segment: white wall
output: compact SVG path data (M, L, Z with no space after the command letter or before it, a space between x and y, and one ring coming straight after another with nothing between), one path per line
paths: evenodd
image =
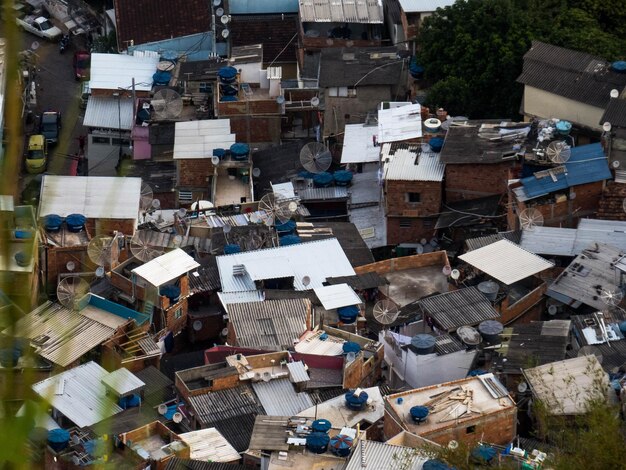
M120 146L119 141L120 136L119 132L96 131L94 130L88 136L87 146L88 172L88 176L118 176L115 167L118 163ZM121 133L122 139L122 154L132 154L129 146L130 140L130 135L127 130Z

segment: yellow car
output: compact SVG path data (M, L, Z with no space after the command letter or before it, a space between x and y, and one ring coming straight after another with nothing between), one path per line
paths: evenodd
M26 169L28 173L41 173L45 171L47 162L47 143L45 137L39 134L30 136L28 143L26 158Z

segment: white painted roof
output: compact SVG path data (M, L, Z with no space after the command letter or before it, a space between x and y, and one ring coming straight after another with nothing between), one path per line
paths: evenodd
M0 211L14 212L14 199L12 195L0 195Z
M103 378L102 381L105 386L116 393L120 396L124 396L137 391L146 385L144 382L127 369L122 367L110 373Z
M209 120L203 120L175 122L175 135L173 157L175 159L193 159L212 158L214 149L229 149L231 145L235 143L236 139L235 134L231 134L230 119L213 119Z
M95 362L91 361L32 385L32 390L80 428L93 425L122 411L120 407L106 395L106 390L101 380L110 373Z
M261 252L258 258L249 259L243 264L250 278L254 281L269 279L275 279L289 277L295 275L289 261L286 257L276 256L271 256L263 257ZM269 264L271 264L271 269L267 269Z
M347 410L345 402L345 397L343 394L335 398L328 400L308 409L302 411L297 415L305 417L315 416L319 419L326 419L330 421L334 429L340 429L343 427L354 427L360 422L373 423L384 416L384 400L378 387L362 388L371 400L363 411L357 412Z
M180 439L190 447L190 459L208 462L219 462L224 463L235 462L239 460L240 456L238 452L216 428L209 428L205 429L179 434Z
M302 22L325 22L348 23L383 23L383 9L382 0L363 0L359 1L347 0L299 0L299 4L300 18Z
M132 273L144 279L154 286L160 286L200 266L193 258L180 248L178 248L162 255L132 270Z
M273 193L280 198L286 198L288 199L296 197L293 184L292 182L287 182L285 183L281 183L275 184L271 183Z
M329 335L324 341L319 339L324 332L323 330L317 330L315 331L306 332L299 342L294 345L295 351L302 354L309 354L323 356L339 356L343 354L343 345L346 341L344 339Z
M326 310L335 309L341 307L361 304L363 302L348 284L337 284L328 286L318 287L314 289L316 295Z
M90 82L90 88L93 90L101 89L110 90L117 90L121 88L125 90L131 90L133 79L135 80L135 91L150 91L153 83L153 74L157 71L156 67L159 61L159 55L144 54L141 56L134 56L123 54L115 54L93 53L91 57Z
M328 239L266 249L220 256L216 257L223 292L235 292L256 290L255 283L248 274L241 276L233 276L233 266L252 263L255 277L261 276L265 279L283 277L287 274L284 259L290 267L290 276L294 276L294 290L301 290L313 289L322 286L327 277L333 277L355 275L354 270L336 238ZM309 283L306 287L302 281L305 276L309 276ZM257 259L266 260L261 264L254 264ZM274 259L280 260L275 265Z
M460 259L482 271L492 277L508 285L512 284L544 270L553 267L553 263L522 248L509 240L499 240L497 242L461 255Z
M407 105L378 111L378 143L382 143L402 141L422 137L421 106L418 104L413 104L407 103Z
M139 210L141 187L141 178L127 177L64 176L54 175L44 175L42 180L40 202L38 213L39 218L49 214L57 214L63 217L73 213L84 214L87 218L98 219L137 219Z
M404 148L397 148L393 151L394 145L387 143L382 145L382 152L381 156L384 167L384 180L419 181L431 181L440 182L444 179L445 165L441 163L439 153L433 152L428 144L421 144L421 153L419 144L415 145L396 144Z
M447 6L452 6L455 2L455 0L399 0L402 10L406 13L419 13L434 12L438 8L444 8Z
M96 96L91 96L88 101L83 120L83 126L88 127L120 130L131 130L133 125L133 108L132 99L121 97L118 102L118 97Z
M374 145L373 137L378 137L378 126L367 126L363 124L347 124L345 127L342 153L341 160L342 164L352 163L373 162L379 161L380 147Z

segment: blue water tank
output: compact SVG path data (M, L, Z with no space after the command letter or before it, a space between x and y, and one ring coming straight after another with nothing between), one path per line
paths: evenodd
M411 342L411 346L416 350L417 354L422 355L430 354L434 352L436 343L435 339L432 335L428 334L419 334L412 337Z
M174 50L166 50L161 53L161 60L165 61L169 61L175 64L178 59L178 52Z
M225 149L221 148L215 148L214 150L213 148L212 154L213 156L217 156L218 158L223 159L225 155L226 152Z
M303 170L298 173L298 175L299 177L307 179L313 179L315 176L315 174L306 170Z
M556 126L557 132L562 135L568 135L570 132L572 127L572 123L568 121L562 120L556 124Z
M16 239L29 239L33 238L34 234L31 230L23 229L18 229L14 231L14 235Z
M488 463L496 456L497 452L493 447L484 445L479 445L473 449L471 453L472 457L480 463Z
M231 145L230 149L233 160L247 160L250 150L248 145L244 143L236 143Z
M49 445L55 452L59 452L63 450L68 446L70 438L70 433L66 430L59 428L49 430L47 440Z
M326 452L330 439L327 433L321 432L314 432L306 437L306 446L308 450L314 453L320 454Z
M332 427L331 422L325 419L319 419L312 422L312 430L315 432L320 432L327 433L331 428Z
M478 327L478 330L486 343L493 344L500 343L500 335L503 331L503 326L500 322L493 320L487 320L480 323Z
M334 179L332 174L331 174L327 172L321 172L323 173L316 174L314 175L313 180L315 187L327 187L331 185Z
M344 395L347 407L353 410L362 410L365 406L369 397L366 391L362 391L357 395L355 394L355 390L350 390Z
M451 467L437 459L432 459L425 462L424 463L422 467L422 470L452 470L452 467Z
M442 138L437 137L429 139L428 143L432 151L437 153L441 151L444 144L444 139Z
M221 87L221 91L223 95L230 96L234 96L238 94L239 90L236 84L222 84Z
M423 78L424 71L425 71L424 67L417 62L417 58L415 56L410 60L409 71L410 75L415 79L419 79Z
M624 321L619 324L619 328L622 334L626 336L626 321Z
M218 72L218 77L222 83L231 83L235 81L237 76L238 72L236 68L231 66L226 66L221 68Z
M44 226L45 230L51 232L55 232L59 231L61 227L63 222L63 218L56 214L50 214L44 217Z
M611 64L611 68L616 72L621 73L626 73L626 61L616 61Z
M334 172L333 177L336 185L339 186L348 186L351 182L353 178L353 173L350 171L343 170L339 170Z
M167 86L169 83L171 79L171 72L167 71L163 71L159 70L160 71L155 72L152 77L153 79L153 84L157 86Z
M238 99L236 95L223 95L220 99L221 102L234 102L238 101Z
M167 285L160 288L160 294L168 298L170 302L174 303L178 301L180 297L181 291L179 287L174 285Z
M25 267L29 266L32 258L31 257L27 252L22 251L18 251L14 256L14 259L17 265L21 267Z
M122 409L126 409L140 406L141 402L141 397L137 394L132 394L127 396L119 398L118 404Z
M287 222L275 225L275 228L279 236L283 236L291 234L293 234L297 227L296 222L292 220L288 220Z
M360 352L361 348L361 347L358 343L354 342L345 342L342 346L343 354L347 354L351 352L356 354Z
M299 236L295 235L285 235L279 239L279 245L282 246L287 246L301 243L301 240Z
M232 254L239 253L241 252L241 248L239 244L226 244L224 247L224 254Z
M8 349L0 349L0 364L4 368L12 368L17 366L19 359L22 353L14 348Z
M340 457L348 457L353 446L353 438L349 436L342 434L338 434L330 439L330 445L329 445L331 452Z
M473 369L475 370L471 370L468 374L469 377L475 377L481 375L487 374L488 372L482 369Z
M421 423L425 422L429 414L429 409L424 406L414 406L410 409L410 413L412 420L416 423Z
M360 310L358 306L344 306L346 307L341 307L337 309L338 316L340 321L347 324L351 324L356 320Z
M65 219L68 230L75 233L82 231L84 229L86 221L86 217L81 214L70 214Z

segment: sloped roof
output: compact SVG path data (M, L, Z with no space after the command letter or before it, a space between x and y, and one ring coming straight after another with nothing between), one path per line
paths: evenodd
M135 87L135 91L150 91L153 83L153 78L159 59L158 53L147 53L131 55L121 54L92 53L91 57L90 80L89 84L91 90L111 90L118 93L120 88L124 90L130 90L134 79Z
M295 415L305 409L307 409L314 405L308 394L304 392L296 392L293 385L288 378L274 379L267 382L260 381L251 384L267 415L276 415L280 413L291 416Z
M379 161L380 150L380 146L374 146L373 138L378 135L378 126L367 126L364 124L346 124L344 132L343 147L341 157L341 164L368 162L375 162Z
M408 470L419 470L425 462L429 460L429 457L422 455L414 448L387 444L382 442L367 440L363 440L359 442L360 448L352 454L344 470L362 470L365 462L366 466L374 469L391 468L392 463Z
M83 126L117 130L131 130L133 126L133 103L132 99L123 97L118 100L118 98L105 96L91 96L88 101L83 120Z
M230 119L211 119L207 120L184 121L175 123L175 135L173 159L211 159L213 155L213 150L219 148L223 149L228 148L235 143L236 138L235 134L231 134Z
M571 157L563 166L565 171L561 172L549 171L536 172L533 176L525 177L520 180L521 186L513 189L519 201L525 201L549 194L556 191L583 184L601 181L612 178L606 157L600 142L571 148Z
M441 163L439 154L431 150L428 144L384 143L382 146L381 158L384 163L383 170L383 176L385 180L400 181L425 181L440 182L444 179L445 165Z
M343 23L363 23L370 24L383 22L383 4L382 0L365 0L356 2L348 0L299 0L299 4L300 18L302 22L320 22Z
M612 124L612 126L622 127L626 127L626 99L622 98L611 98L601 119L600 120L599 124L604 124L602 123L608 122Z
M350 286L344 283L345 284L339 284L319 287L314 289L316 295L326 310L335 309L341 307L361 304L362 301Z
M593 106L604 109L609 102L611 89L617 89L621 92L626 84L626 74L618 73L611 69L610 65L605 59L581 52L556 46L538 41L533 41L530 49L524 56L523 70L517 81L526 85Z
M134 1L114 0L117 29L118 44L123 51L131 41L136 45L210 31L211 25L211 12L210 3L205 0L174 0L156 5L150 0L138 0Z
M191 459L216 462L238 462L240 458L239 454L218 430L214 428L203 429L179 434L179 438L189 446Z
M160 286L179 277L180 276L200 266L193 258L180 248L177 248L154 259L132 270L132 273L144 279L154 286Z
M398 50L394 47L373 47L371 48L325 48L321 50L319 77L319 84L320 88L337 87L354 87L358 82L358 86L379 85L397 85L401 79L404 59L398 59L396 55Z

